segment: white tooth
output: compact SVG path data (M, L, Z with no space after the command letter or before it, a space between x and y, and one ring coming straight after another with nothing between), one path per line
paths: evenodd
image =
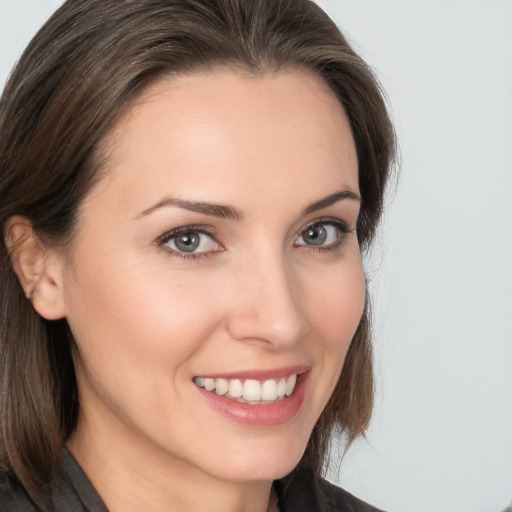
M204 380L204 384L205 388L207 391L212 391L214 388L215 390L215 380L212 378L205 378Z
M229 395L234 398L242 397L243 393L243 387L242 382L238 379L234 379L229 381Z
M297 376L298 375L294 374L287 379L286 386L286 395L289 396L292 394L296 383Z
M227 393L229 385L228 386L228 382L226 379L218 378L216 379L215 380L215 393L218 395L224 395Z
M251 401L261 400L261 386L258 380L252 380L248 379L250 380L246 380L243 386L243 398L246 400L253 400Z
M199 386L200 387L204 387L204 378L200 377L195 377L194 380L195 384Z
M277 383L275 379L269 379L271 380L266 380L263 384L261 388L261 399L267 401L273 401L277 399Z
M285 396L286 392L286 380L285 378L281 378L279 381L279 383L277 385L277 396L281 398L282 398Z

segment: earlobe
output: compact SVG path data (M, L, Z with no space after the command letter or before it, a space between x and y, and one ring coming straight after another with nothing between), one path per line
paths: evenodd
M45 246L35 233L29 220L21 216L13 216L6 223L4 233L5 242L9 251L13 267L27 298L31 301L34 308L41 316L49 320L56 320L66 316L62 285L62 259L55 249Z

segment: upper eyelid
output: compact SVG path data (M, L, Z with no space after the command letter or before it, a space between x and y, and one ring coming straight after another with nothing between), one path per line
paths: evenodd
M158 244L163 244L176 237L180 235L180 234L192 232L196 233L205 234L209 236L219 243L218 236L216 232L211 227L203 225L188 225L186 226L181 226L167 231L158 237L157 240Z
M317 225L322 224L328 224L336 226L343 229L347 233L355 230L350 229L350 224L347 222L341 219L333 217L324 217L317 219L313 220L300 229L296 234L297 236L301 236L306 230Z

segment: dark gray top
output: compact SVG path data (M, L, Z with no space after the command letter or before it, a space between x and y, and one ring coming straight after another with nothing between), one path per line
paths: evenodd
M275 488L277 493L280 512L383 512L361 501L345 491L321 478L315 476L310 470L298 469L286 477L275 482ZM107 508L78 464L69 451L65 449L62 455L60 476L58 480L54 500L54 505L50 512L108 512ZM22 486L4 480L0 487L0 512L42 512L39 508L34 504Z

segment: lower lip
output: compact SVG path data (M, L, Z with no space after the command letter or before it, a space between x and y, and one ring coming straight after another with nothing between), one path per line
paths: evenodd
M249 425L262 426L278 425L286 422L292 419L299 411L303 403L305 394L306 384L309 373L299 375L293 394L279 401L270 404L254 405L243 403L221 396L215 394L197 386L196 387L211 408L222 414L235 422Z

